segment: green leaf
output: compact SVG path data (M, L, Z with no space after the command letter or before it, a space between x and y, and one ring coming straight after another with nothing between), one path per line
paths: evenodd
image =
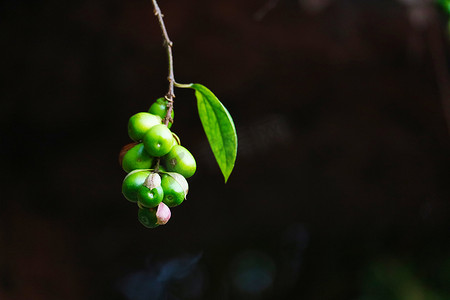
M237 136L235 126L231 116L225 107L213 93L207 88L200 84L190 84L188 85L179 85L179 87L188 87L194 89L197 100L198 112L202 124L213 153L225 179L226 183L234 167L237 153Z

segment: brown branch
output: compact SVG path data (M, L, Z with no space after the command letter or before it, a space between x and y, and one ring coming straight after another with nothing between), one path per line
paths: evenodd
M165 97L168 101L167 107L167 111L166 115L164 119L164 124L167 126L169 122L174 120L171 120L171 114L173 110L173 101L175 97L174 90L174 85L175 81L173 67L173 57L172 50L173 44L168 35L167 30L164 23L163 18L164 17L158 5L156 0L152 0L154 8L154 13L158 20L162 33L164 40L164 47L166 48L168 59L168 76L169 86L168 91Z
M173 110L173 103L175 96L174 91L174 87L175 81L173 67L173 56L172 51L173 43L170 39L167 32L163 18L164 17L160 9L156 0L152 0L153 5L154 9L154 13L158 20L162 33L164 40L164 46L166 50L168 58L168 76L169 86L168 91L165 97L168 102L167 105L167 110L166 115L164 119L164 123L167 127L168 123L173 121L171 117L171 114ZM160 157L156 161L153 172L158 172L160 163Z

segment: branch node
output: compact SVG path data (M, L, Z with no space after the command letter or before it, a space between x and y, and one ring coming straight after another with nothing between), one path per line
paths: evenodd
M164 96L164 98L168 101L168 103L169 101L168 106L170 105L169 102L170 103L172 103L174 98L175 98L175 95L173 94L169 94L169 93Z
M173 42L170 40L164 40L163 43L165 47L173 47Z
M166 125L169 123L173 123L173 118L170 117L168 118L165 117L163 121L165 122L163 123L165 123L167 119L167 124Z

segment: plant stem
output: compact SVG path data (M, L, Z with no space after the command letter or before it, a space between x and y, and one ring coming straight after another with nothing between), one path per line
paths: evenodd
M175 97L174 90L174 85L175 81L173 67L173 56L172 51L173 43L170 39L167 32L163 19L163 15L160 9L156 0L152 0L153 5L154 9L154 13L158 20L162 33L164 40L164 46L166 50L168 58L168 76L169 86L168 91L165 97L168 101L167 106L167 110L166 115L164 119L164 123L167 127L168 123L173 121L171 117L171 114L173 110L173 102ZM155 172L159 172L160 158L157 158L155 165Z
M164 124L167 126L169 122L174 120L171 120L171 114L173 110L173 101L175 97L174 90L174 85L175 81L173 67L173 57L172 50L173 44L168 35L163 19L163 15L158 5L156 0L152 0L154 8L154 13L158 20L162 33L164 40L164 47L166 48L168 59L168 74L169 88L167 93L165 97L168 101L167 107L167 111L166 115L164 119Z
M154 171L152 172L157 173L159 171L160 161L159 157L156 161L156 162L153 168L154 168Z
M175 82L174 85L179 88L191 88L192 86L192 84L183 84Z

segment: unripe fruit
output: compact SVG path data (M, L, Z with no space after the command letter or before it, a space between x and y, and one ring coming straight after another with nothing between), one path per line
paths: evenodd
M167 106L168 102L164 97L160 97L162 98L159 98L151 105L149 109L149 113L160 116L162 120L163 119L166 117L166 116L168 108ZM174 117L174 111L172 107L171 115L172 121ZM167 126L169 128L171 128L172 124L172 122L169 122Z
M130 172L137 169L147 169L151 168L153 162L153 158L144 150L144 146L141 142L132 148L127 151L122 160L122 167L125 172Z
M173 178L169 175L166 174L162 175L161 186L164 192L164 197L162 201L164 203L168 206L171 207L177 206L182 203L185 198L185 193L183 187Z
M186 198L189 190L189 186L187 180L181 174L173 172L168 172L170 173L166 173L169 175L178 182L178 184L182 187L185 194L185 200Z
M180 145L174 145L171 150L164 158L164 164L168 172L175 172L180 174L186 178L190 177L195 173L196 169L196 162L194 158L190 152L184 147Z
M138 189L137 194L137 198L138 202L141 206L149 208L153 208L159 205L163 199L164 194L163 190L161 186L151 189L150 189L144 185L143 185Z
M144 112L140 112L130 117L128 124L128 133L131 139L135 141L140 141L143 137L146 132L151 128L156 125L161 124L162 120L160 116L159 116Z
M123 158L128 151L139 143L135 142L132 142L122 147L119 153L119 165L123 166L122 165Z
M150 173L149 171L135 171L128 174L123 181L122 188L122 192L126 199L131 202L136 202L137 200L137 194L138 190L143 184Z
M171 131L163 124L153 126L150 130L148 130L145 134L143 138L143 142L145 149L150 156L160 157L166 155L171 149L173 145L173 137Z
M142 186L138 189L137 194L138 205L149 208L155 207L159 205L163 199L164 194L163 190L161 186L161 178L159 174L155 173L151 173L145 180Z
M139 208L138 213L138 219L141 224L148 228L154 228L159 226L160 225L156 222L158 221L156 215L157 209L155 208Z

